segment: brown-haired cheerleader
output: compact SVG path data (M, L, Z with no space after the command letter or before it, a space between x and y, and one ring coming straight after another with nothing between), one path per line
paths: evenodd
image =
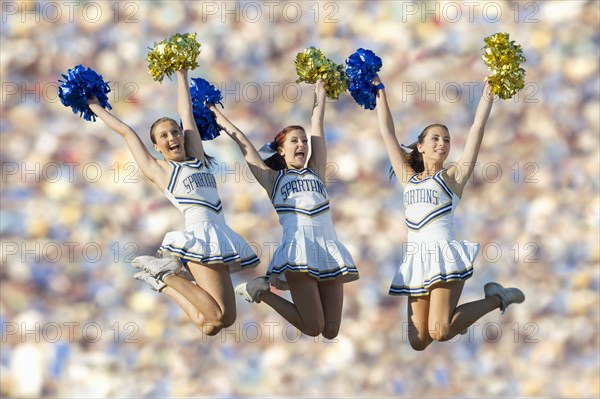
M446 341L467 330L473 323L487 313L497 308L503 311L511 304L524 302L524 293L515 288L505 288L497 283L487 283L484 288L485 298L458 306L464 283L473 274L473 262L479 250L479 243L455 240L453 228L453 215L467 182L473 171L483 137L485 126L493 104L493 96L490 92L490 87L486 85L477 109L474 122L468 135L463 153L458 163L448 168L443 167L451 147L450 135L446 126L437 123L427 126L412 145L404 148L398 142L384 87L378 76L372 82L378 88L376 109L378 114L379 128L395 174L404 189L403 197L408 233L408 241L403 261L393 279L389 295L408 295L409 342L414 350L424 350L432 341Z

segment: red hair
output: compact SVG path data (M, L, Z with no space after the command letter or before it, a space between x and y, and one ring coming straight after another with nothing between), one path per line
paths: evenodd
M296 125L291 125L286 127L276 135L273 141L276 145L275 144L275 149L282 147L285 141L287 134L295 130L300 130L304 132L306 134L305 130L302 126Z
M302 126L298 125L291 125L286 127L278 133L275 137L273 141L272 149L277 150L282 147L286 139L288 133L295 130L300 130L306 134L305 130ZM270 168L275 170L279 170L286 169L287 165L283 156L277 153L267 160L265 162Z

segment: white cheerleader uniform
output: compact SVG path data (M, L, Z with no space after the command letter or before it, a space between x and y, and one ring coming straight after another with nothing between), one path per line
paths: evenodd
M174 166L168 185L164 192L166 196L184 215L186 227L184 231L176 231L167 233L157 253L157 257L177 257L185 260L208 264L222 263L228 266L231 273L254 267L259 263L259 259L247 242L226 224L214 177L201 161L192 157L183 162L168 161Z
M279 221L283 228L283 237L281 245L275 250L267 273L270 283L279 289L287 291L288 287L284 272L288 271L307 273L318 280L334 279L341 276L344 283L359 279L358 271L348 250L339 242L332 222L327 191L325 185L313 170L306 168L298 170L292 169L280 171L276 179L272 193L271 200L279 217Z
M408 181L403 194L406 216L406 224L408 228L408 238L403 261L394 277L389 291L390 295L424 296L429 295L429 288L436 283L457 280L465 280L471 277L473 272L473 262L477 255L480 247L478 243L455 240L453 228L453 219L454 211L460 199L457 195L452 192L442 178L443 169L432 176L419 180L414 176Z

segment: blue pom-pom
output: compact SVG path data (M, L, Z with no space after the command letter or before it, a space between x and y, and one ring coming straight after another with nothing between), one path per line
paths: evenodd
M382 62L381 58L377 56L370 50L359 48L356 52L348 57L346 61L346 72L349 78L349 90L352 96L357 103L367 109L373 110L376 105L376 100L377 88L371 82L382 67Z
M192 103L194 117L200 134L203 141L212 140L220 134L220 128L217 123L215 114L207 108L207 104L220 104L223 108L221 92L214 86L204 79L200 78L191 78L190 92Z
M107 94L111 91L108 83L103 81L102 76L98 74L93 70L89 68L85 68L81 65L77 65L73 69L69 69L67 75L61 74L65 80L58 80L61 84L58 89L61 103L67 107L71 107L74 113L77 113L87 121L96 121L96 115L92 112L87 103L88 99L93 96L97 97L100 105L104 108L112 109L109 103Z

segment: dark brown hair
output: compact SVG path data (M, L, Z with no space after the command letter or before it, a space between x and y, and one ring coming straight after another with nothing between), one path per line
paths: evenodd
M417 150L417 144L422 144L429 130L436 127L441 128L445 130L449 133L448 129L444 124L432 124L425 127L421 133L420 133L416 142L405 147L413 150L409 153L403 153L407 161L411 167L416 173L420 173L424 171L424 166L423 157L421 153ZM390 180L395 174L392 167L390 168Z

